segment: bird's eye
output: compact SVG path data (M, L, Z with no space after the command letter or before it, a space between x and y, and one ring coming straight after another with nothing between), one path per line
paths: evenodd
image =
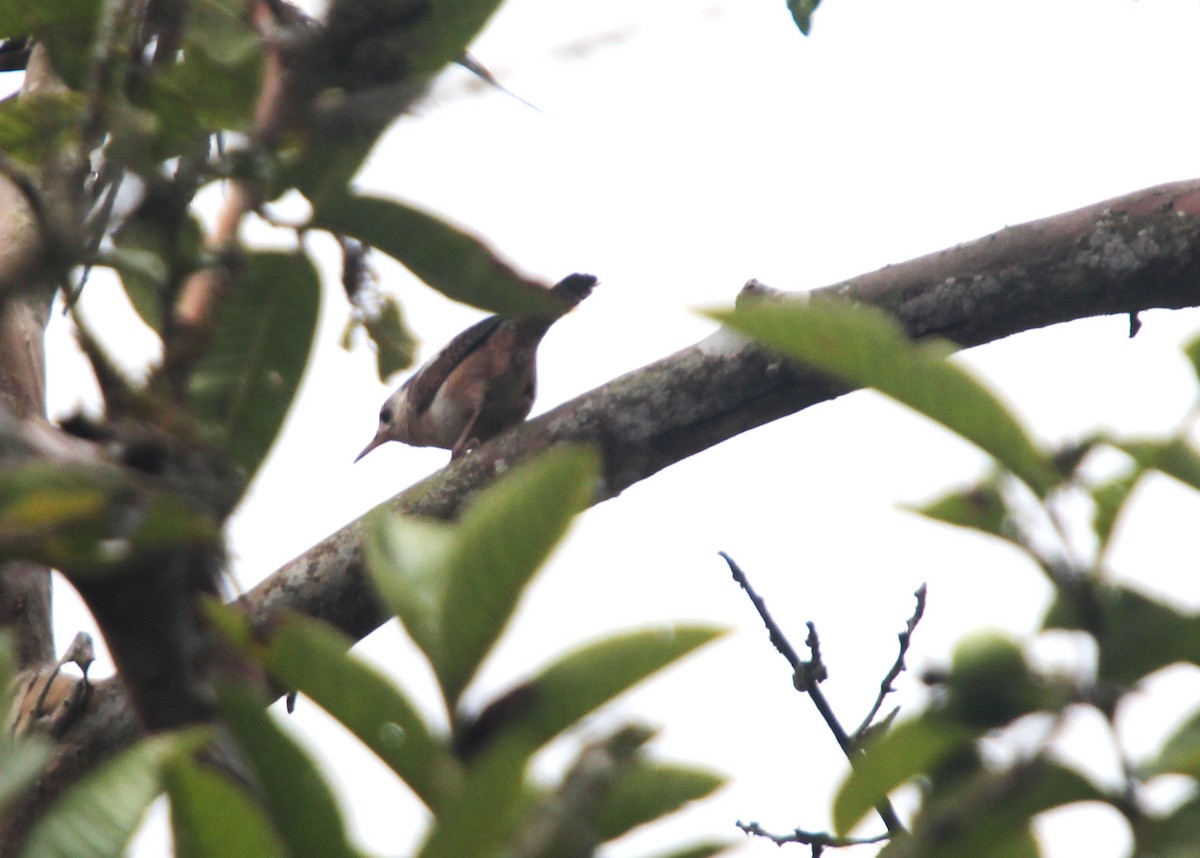
M384 406L380 413L380 422L384 424L390 423L392 418L392 409L388 406Z

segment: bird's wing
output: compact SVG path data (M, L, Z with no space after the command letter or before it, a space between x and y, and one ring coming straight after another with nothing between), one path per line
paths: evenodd
M452 340L427 364L404 385L409 388L408 400L416 414L424 413L432 404L439 390L453 370L487 341L506 317L496 315L484 319L463 331Z

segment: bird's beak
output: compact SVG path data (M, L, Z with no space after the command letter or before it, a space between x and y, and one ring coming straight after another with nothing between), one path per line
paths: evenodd
M380 431L373 439L358 455L354 461L356 463L373 450L388 440L384 434Z

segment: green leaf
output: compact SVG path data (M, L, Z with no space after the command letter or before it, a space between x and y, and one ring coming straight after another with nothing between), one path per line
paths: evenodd
M1105 796L1075 770L1043 758L1002 772L985 767L970 781L958 785L925 807L914 822L906 855L961 855L982 858L1020 858L1039 854L1030 826L1032 819L1040 813L1082 801L1104 800Z
M1188 359L1198 380L1200 380L1200 335L1188 341L1184 346L1183 352Z
M948 493L922 506L911 507L912 511L938 521L982 532L1009 541L1013 541L1009 526L1010 512L1002 490L995 479Z
M0 810L31 787L41 773L52 752L53 744L45 737L38 735L29 735L18 738L9 737L6 732L0 739ZM1 688L9 688L6 682Z
M593 450L581 447L557 447L518 466L478 495L471 503L457 528L455 549L441 611L443 661L438 672L447 698L453 707L506 626L527 584L559 543L575 515L585 509L594 496L600 460Z
M709 795L724 783L724 779L714 773L697 768L657 763L638 758L618 779L606 798L596 821L596 828L602 841L614 840L638 826L679 810L685 805Z
M440 522L395 517L380 509L367 520L364 537L364 552L368 571L389 610L399 618L407 633L433 666L442 660L441 647L440 613L448 578L448 567L455 543L454 527Z
M96 768L61 796L37 822L26 841L22 855L28 858L118 858L123 855L131 837L149 805L164 789L163 770L166 765L193 753L205 744L209 735L208 729L198 728L144 739Z
M450 786L460 779L456 764L446 747L432 733L404 693L366 663L348 653L353 641L332 627L311 618L290 614L273 626L268 641L254 656L283 686L301 691L333 716L389 765L431 809L438 807Z
M114 247L104 252L102 263L116 269L130 302L144 323L161 336L164 330L163 317L185 279L197 269L203 242L201 230L194 218L180 209L178 201L152 187L151 194L121 226L114 235Z
M561 313L565 306L546 287L519 274L478 239L428 214L399 202L373 197L342 195L316 204L313 227L352 237L392 256L430 286L451 298L491 312L508 315Z
M1146 814L1139 814L1133 822L1135 846L1133 854L1136 858L1193 858L1196 852L1196 845L1200 840L1200 798L1193 797L1163 818Z
M653 735L654 731L641 725L627 724L581 747L558 785L551 791L527 789L528 800L520 809L520 820L510 841L510 852L538 858L571 858L593 854L604 838L597 825L597 820L617 783L641 756L643 746Z
M234 463L244 469L248 482L261 465L280 430L304 372L315 334L319 301L319 281L310 260L301 254L257 253L247 257L245 268L223 298L214 340L190 380L191 406L194 414L213 429Z
M1043 622L1043 628L1079 629L1092 634L1099 646L1099 677L1104 680L1126 684L1134 683L1163 667L1180 662L1200 665L1200 617L1194 614L1184 614L1167 605L1125 587L1080 580L1073 591L1059 590Z
M1002 726L1035 709L1042 703L1044 695L1037 679L1030 670L1021 647L1005 634L992 631L979 631L965 638L956 646L950 673L946 682L948 693L944 710L962 724L975 728L993 728Z
M1165 440L1147 440L1119 442L1113 444L1131 456L1144 467L1155 469L1195 489L1200 490L1200 456L1184 438L1173 438Z
M1140 776L1147 778L1160 774L1177 773L1200 778L1200 711L1196 711L1172 736L1164 745L1157 757L1142 764L1138 768Z
M388 62L400 72L403 79L424 79L460 57L500 4L500 0L429 0L425 2L392 1L383 5L365 7L345 0L334 0L325 18L330 31L329 37L331 44L347 44L359 46L354 59L366 55L379 64Z
M185 45L201 50L218 64L232 70L237 70L251 62L256 62L261 53L261 38L248 23L244 5L240 0L195 0L188 7L184 39Z
M84 89L93 54L91 49L102 4L100 0L54 0L50 3L33 0L0 3L0 32L9 36L30 35L46 47L51 57L54 71L74 90Z
M491 741L497 736L519 736L530 754L621 693L722 634L722 630L714 627L683 625L660 630L643 630L606 638L582 647L557 659L531 679L519 686L483 712L472 728L487 735L470 738L473 743Z
M56 568L69 568L78 574L101 572L109 568L113 558L112 545L105 545L104 540L110 533L113 499L128 488L116 474L77 465L36 463L6 470L0 484L0 559L37 561Z
M799 30L806 36L810 34L812 14L819 5L820 0L788 0L788 7Z
M51 152L78 137L80 126L84 119L86 106L82 95L74 92L43 92L33 96L6 100L0 104L0 149L13 158L28 164L37 164Z
M261 808L245 789L214 769L191 760L178 760L168 766L165 773L166 786L170 797L172 831L176 858L223 858L227 856L244 855L259 858L287 858L282 845Z
M593 451L576 447L559 447L520 465L475 497L456 526L409 520L377 520L368 528L367 563L385 600L394 609L415 642L430 659L449 708L453 710L460 695L504 629L526 585L561 538L573 516L587 505L594 491L598 462Z
M378 316L363 321L363 326L374 343L376 348L377 373L380 381L386 382L391 375L409 367L415 358L416 341L404 322L400 306L392 297L386 296Z
M732 844L728 842L702 842L675 850L669 852L657 853L649 858L710 858L731 848Z
M334 799L317 766L273 721L259 700L246 689L228 685L218 691L221 710L261 788L267 810L276 830L283 839L291 858L354 858L354 852L347 842L344 827Z
M1101 553L1107 548L1117 522L1134 487L1145 472L1140 466L1135 466L1111 479L1092 487L1090 491L1095 507L1093 515L1093 530L1097 537Z
M247 131L252 123L261 74L260 57L256 52L236 66L218 62L206 50L194 49L184 51L182 60L151 79L145 99L141 105L154 119L152 156L159 160L194 151L199 141L218 131Z
M525 793L523 788L524 770L528 757L519 741L503 741L491 745L470 767L465 785L452 801L439 811L417 858L459 858L499 854L499 847L510 835L516 820L516 811L524 803Z
M812 367L856 386L871 386L937 422L984 450L1043 497L1060 481L1055 468L998 398L965 370L945 359L956 347L943 339L912 343L895 320L874 307L830 300L815 300L808 303L747 301L732 311L715 311L709 315Z
M856 758L852 770L837 792L833 807L834 829L840 834L845 835L870 811L887 797L889 793L912 778L932 770L943 760L971 743L977 731L932 715L900 723L869 745L864 754Z

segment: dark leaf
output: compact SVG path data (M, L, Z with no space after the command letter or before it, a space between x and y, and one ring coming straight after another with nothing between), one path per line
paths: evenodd
M1061 480L1047 455L1035 445L1018 421L994 394L962 368L946 359L955 347L946 341L928 340L913 344L894 319L874 307L831 300L774 302L746 301L733 311L714 312L709 315L794 358L852 384L873 387L939 423L984 450L1043 497Z
M1099 649L1099 675L1101 679L1126 684L1134 683L1163 667L1180 662L1200 665L1200 617L1182 613L1167 605L1125 587L1080 580L1072 589L1060 588L1043 622L1043 628L1081 629L1095 636Z
M1144 467L1156 469L1195 489L1200 490L1200 456L1184 438L1175 438L1164 440L1114 442L1114 445L1131 456Z
M374 669L348 652L353 642L337 630L314 619L291 614L273 627L266 646L257 648L255 657L283 686L300 691L320 705L388 764L430 808L438 807L448 785L459 782L456 764L445 745L435 737L404 693Z
M257 52L238 66L225 65L214 60L206 51L193 49L184 53L183 59L155 77L141 106L154 117L152 157L159 160L194 151L208 135L224 130L246 131L251 125L261 71Z
M73 465L36 463L7 470L0 482L0 559L20 559L35 560L56 568L69 568L78 574L102 571L108 567L113 552L101 543L110 533L115 500L127 487L116 474Z
M1116 477L1089 489L1095 505L1093 517L1093 530L1097 537L1101 553L1107 548L1117 522L1133 489L1144 473L1142 467L1138 466L1129 469Z
M195 220L164 201L147 201L124 222L114 235L114 246L103 254L102 261L118 272L130 302L143 321L161 336L163 332L163 318L184 279L197 269L202 248L202 233Z
M1176 773L1200 778L1200 711L1193 714L1172 736L1165 744L1157 757L1139 766L1139 773L1146 778L1165 773Z
M99 766L63 794L37 822L27 838L22 855L28 858L120 858L124 855L130 839L150 804L164 790L163 775L164 766L193 753L207 741L208 731L203 728L170 734L161 734L141 741Z
M478 239L424 212L395 201L372 197L340 196L319 204L313 220L314 227L349 236L388 254L406 266L424 282L451 298L491 312L507 315L540 313L556 315L565 307L546 287L519 274Z
M82 94L71 92L50 92L27 98L9 99L0 104L0 149L13 158L28 164L37 164L50 152L78 138L80 124L84 118L85 106Z
M684 625L661 630L631 632L602 639L559 658L522 685L527 689L516 712L509 716L507 725L495 732L501 735L517 735L527 744L527 752L531 753L621 693L722 634L721 630L711 627Z
M810 34L812 14L819 5L820 0L788 0L788 7L799 30L806 36Z
M197 366L189 384L192 412L216 433L216 441L225 448L233 462L244 470L248 482L262 463L279 432L305 369L315 334L319 301L319 281L311 263L306 256L280 253L250 254L243 270L223 299L213 344Z
M377 373L380 381L385 382L393 374L409 367L415 358L416 342L404 321L399 304L389 296L384 299L384 303L378 316L364 321L363 326L374 343L376 348Z
M93 55L91 49L102 5L101 0L54 0L50 2L37 2L33 0L0 3L0 32L8 36L29 35L46 47L53 61L54 72L61 76L71 89L84 90Z
M457 525L442 525L426 521L380 518L372 524L367 550L369 568L386 601L401 619L412 638L429 657L450 710L453 706L502 632L528 582L563 535L572 517L587 505L593 491L597 465L595 453L580 447L559 447L515 468L473 500Z
M932 519L946 523L975 530L1012 542L1012 534L1009 526L1010 514L1007 503L997 480L989 480L945 495L922 506L910 508L914 511Z
M1105 796L1074 769L1043 759L1001 771L984 767L971 779L930 803L915 820L909 837L899 841L889 855L922 856L962 855L983 858L1021 858L1040 855L1030 822L1040 813L1082 801L1104 800Z
M257 858L285 858L286 853L260 806L242 786L234 783L224 774L192 760L179 760L166 767L165 780L171 803L171 824L176 858L225 858L238 855L253 856Z
M329 24L331 42L356 46L355 58L370 57L377 66L387 61L406 79L426 78L459 58L500 4L500 0L430 0L419 2L411 0L395 0L381 7L365 7L350 0L333 0L326 18Z
M638 759L618 779L606 798L595 824L602 841L614 840L632 829L678 810L688 803L706 797L725 783L723 778L711 772L690 767L670 765Z
M1195 337L1186 343L1184 347L1184 353L1191 364L1194 372L1200 380L1200 337Z
M34 734L18 738L10 737L5 730L5 735L0 736L0 809L32 787L49 759L53 748L52 743L45 737Z
M462 858L466 856L502 854L499 848L511 835L517 820L517 811L525 801L524 772L528 757L522 744L517 741L503 741L490 745L478 759L473 761L462 789L438 813L426 840L416 858Z
M1135 845L1133 853L1134 858L1193 858L1196 852L1196 844L1200 842L1200 798L1193 797L1164 817L1140 814L1133 825Z
M869 812L895 789L915 777L933 770L940 762L971 743L977 735L977 731L932 715L901 722L869 745L837 792L833 807L834 827L839 834L846 834Z
M266 808L275 829L283 840L291 858L355 858L354 852L347 842L344 827L333 796L317 766L283 730L275 724L259 699L242 687L226 686L219 693L221 710L261 788Z
M732 844L717 842L704 842L667 852L653 854L650 858L711 858L731 848Z

